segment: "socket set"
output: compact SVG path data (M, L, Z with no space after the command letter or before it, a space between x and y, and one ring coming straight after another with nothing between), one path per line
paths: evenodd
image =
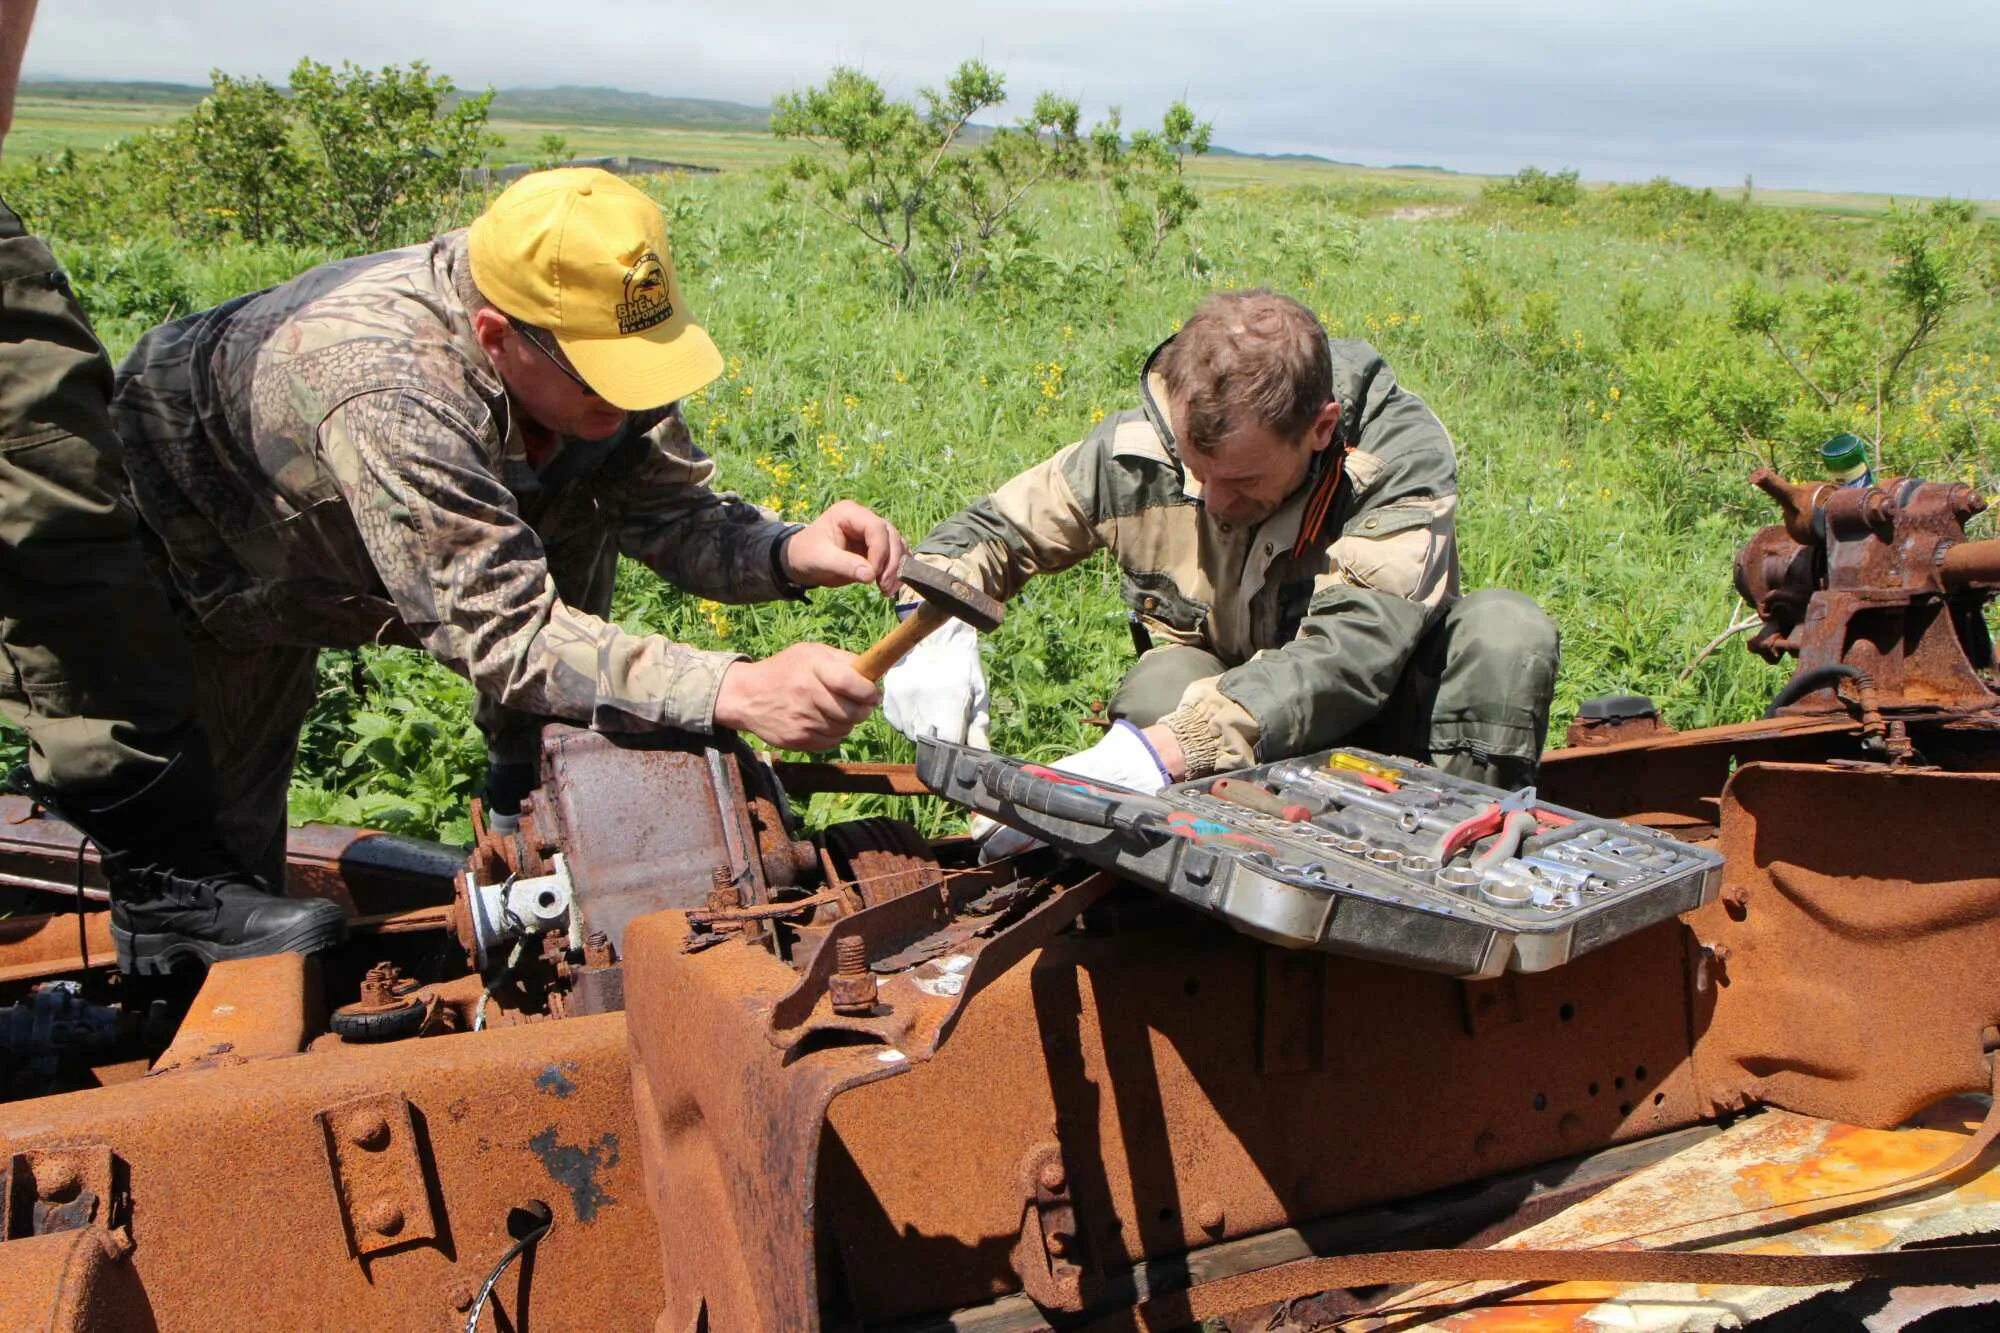
M1511 794L1405 760L1347 746L1176 785L1151 796L929 737L918 742L918 776L937 794L1159 891L1276 945L1316 949L1471 978L1547 970L1598 946L1711 901L1720 887L1721 856L1646 828L1539 801L1532 788Z

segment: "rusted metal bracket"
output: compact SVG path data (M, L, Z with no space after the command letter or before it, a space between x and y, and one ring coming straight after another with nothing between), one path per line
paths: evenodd
M0 1171L0 1242L80 1229L95 1224L112 1233L123 1227L129 1213L124 1166L106 1144L31 1150L13 1154Z
M431 1208L428 1174L407 1098L398 1092L367 1095L330 1106L315 1114L323 1132L335 1193L340 1206L351 1253L359 1259L401 1245L437 1239L438 1231Z
M1050 1141L1033 1147L1022 1161L1019 1170L1024 1199L1020 1236L1011 1254L1011 1262L1026 1295L1044 1309L1076 1312L1084 1309L1082 1250L1075 1205L1069 1190L1069 1180L1059 1144Z

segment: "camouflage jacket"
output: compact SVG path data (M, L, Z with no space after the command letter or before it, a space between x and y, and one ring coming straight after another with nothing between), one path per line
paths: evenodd
M423 647L503 706L619 731L675 727L709 730L723 669L740 657L632 634L561 600L548 552L609 543L690 593L738 603L785 596L772 549L792 527L709 487L715 467L692 443L676 406L632 416L618 435L599 443L564 439L531 467L522 425L471 326L476 303L462 231L420 246L324 265L286 284L152 330L121 365L114 409L136 501L181 598L202 630L230 649L396 643Z
M1451 440L1433 411L1398 383L1377 351L1359 340L1331 340L1334 392L1343 407L1335 442L1303 485L1274 515L1251 527L1215 520L1201 506L1201 486L1182 466L1155 351L1141 380L1141 407L1108 418L1092 433L934 528L918 551L1000 598L1010 597L1032 575L1065 569L1099 548L1109 548L1122 569L1124 599L1155 642L1197 645L1231 665L1231 670L1191 686L1165 722L1184 747L1193 777L1331 744L1382 709L1420 639L1457 594L1455 458Z

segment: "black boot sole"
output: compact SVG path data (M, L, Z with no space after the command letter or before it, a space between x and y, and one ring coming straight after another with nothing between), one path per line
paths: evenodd
M177 934L128 933L114 925L111 929L119 971L144 976L168 975L190 959L204 966L220 962L288 953L312 954L339 944L347 935L346 915L325 914L316 919L307 919L287 930L231 945Z

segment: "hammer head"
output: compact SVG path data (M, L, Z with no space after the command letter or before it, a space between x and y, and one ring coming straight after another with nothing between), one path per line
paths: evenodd
M981 632L990 632L1003 621L1005 613L1002 604L948 572L912 557L904 560L899 569L899 576L904 586L919 593L927 603L971 625Z

